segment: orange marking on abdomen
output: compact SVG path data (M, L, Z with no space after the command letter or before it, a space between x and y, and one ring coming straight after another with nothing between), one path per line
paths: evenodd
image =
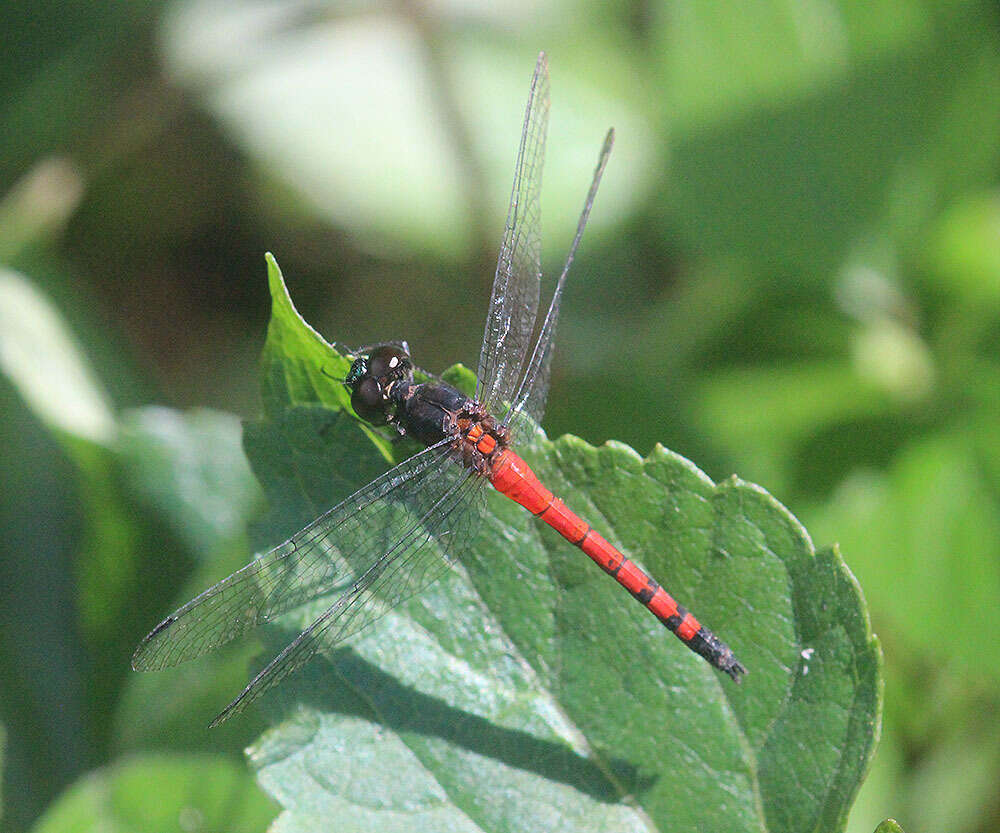
M543 486L527 464L515 453L509 449L505 450L493 460L490 476L490 481L496 489L524 507L533 514L541 515L553 501L553 493Z
M579 545L583 552L608 573L614 573L626 559L620 552L597 532L591 529L582 543Z
M616 578L619 583L634 594L638 593L649 584L649 577L634 562L629 559L625 559L618 571Z
M678 607L676 600L660 587L646 606L660 619L665 620L671 616L677 615Z
M541 519L571 542L579 547L590 529L589 525L565 505L562 500L555 497L541 515Z
M538 516L576 546L627 589L669 629L692 649L736 681L746 670L736 659L730 649L709 631L703 629L698 620L684 609L640 568L587 524L541 483L522 458L509 449L504 449L491 461L490 480L496 489Z
M700 630L701 626L697 619L692 614L687 613L678 627L675 634L684 641L687 642Z

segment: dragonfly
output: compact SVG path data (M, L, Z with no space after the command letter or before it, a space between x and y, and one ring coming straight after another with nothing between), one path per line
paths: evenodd
M545 52L536 62L520 139L511 198L486 323L473 398L434 377L418 384L406 342L383 343L346 354L352 365L342 382L350 391L351 406L361 421L418 441L424 448L342 501L281 544L214 585L161 621L142 641L131 659L134 670L157 670L193 660L297 607L326 596L332 603L256 675L210 725L215 726L247 707L319 652L333 648L439 578L469 544L486 509L488 485L513 500L580 549L693 651L737 682L746 671L731 649L641 568L595 530L541 482L515 448L532 437L543 416L549 385L553 343L566 279L584 231L614 142L614 129L608 130L565 263L540 326L537 322L540 292L540 188L549 112L549 76Z

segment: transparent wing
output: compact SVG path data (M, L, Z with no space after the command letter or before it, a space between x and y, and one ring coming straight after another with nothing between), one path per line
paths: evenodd
M549 107L549 85L547 61L543 52L537 62L525 115L504 237L500 251L479 364L476 398L489 409L511 399L521 375L537 316L540 280L540 192Z
M280 545L214 585L161 622L139 645L131 661L136 670L159 670L200 656L285 612L318 597L331 594L360 579L408 530L413 521L410 511L420 512L422 507L438 499L468 475L466 469L450 460L450 450L446 442L431 446L398 465L321 516Z
M510 409L504 419L515 439L526 439L543 418L549 386L552 349L565 281L583 233L614 142L614 130L610 129L606 136L579 221L575 236L556 287L536 344Z
M485 506L483 487L487 481L456 465L448 465L449 488L424 508L422 515L409 514L412 520L406 532L337 600L262 670L213 722L213 727L241 711L304 664L320 650L329 650L352 634L366 627L384 614L434 581L448 568L451 554L462 550L475 531Z

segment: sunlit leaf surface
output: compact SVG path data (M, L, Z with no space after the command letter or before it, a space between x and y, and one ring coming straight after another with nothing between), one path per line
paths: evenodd
M457 569L366 631L348 647L316 661L281 687L271 706L284 720L262 737L249 753L263 786L285 807L278 830L321 830L336 818L339 829L518 830L832 830L840 827L872 752L879 724L879 653L856 585L835 551L815 552L803 527L765 491L735 478L716 485L689 462L659 447L645 459L617 442L596 449L569 435L552 443L540 436L525 454L538 474L610 539L639 560L730 643L751 672L739 688L704 664L574 549L501 495L491 495L491 515ZM271 534L278 538L387 463L350 415L303 396L301 386L278 408L277 385L268 382L270 410L248 436L249 457L275 506ZM287 362L294 380L318 344L292 310L273 260L270 265L275 308L264 363L267 381ZM273 636L274 649L322 607L317 604Z
M205 755L149 754L126 758L111 766L89 773L68 789L46 812L32 829L36 833L98 833L106 830L121 833L189 833L193 831L225 830L229 833L257 833L264 830L274 814L274 807L239 766L230 759Z

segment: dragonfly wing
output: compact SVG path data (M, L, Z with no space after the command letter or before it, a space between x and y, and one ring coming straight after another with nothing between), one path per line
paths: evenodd
M486 481L457 466L450 466L449 488L432 502L425 505L423 514L415 518L404 534L343 594L262 670L213 722L213 727L236 714L299 668L319 651L328 650L368 625L439 578L449 565L451 554L461 551L474 533L485 506L483 487Z
M614 133L612 128L606 136L578 224L577 230L547 312L536 344L510 409L504 419L515 439L524 439L532 433L543 417L549 388L552 349L565 281L590 214L591 209L613 145Z
M549 85L547 61L543 52L537 60L524 120L505 232L499 255L479 364L476 398L488 408L510 401L522 373L537 315L541 273L540 262L540 189L549 110Z
M406 460L341 502L283 543L211 587L162 621L139 645L131 661L135 670L157 670L194 659L278 616L313 599L336 592L360 578L405 532L412 519L408 514L447 492L467 470L451 461L447 441L428 448Z

